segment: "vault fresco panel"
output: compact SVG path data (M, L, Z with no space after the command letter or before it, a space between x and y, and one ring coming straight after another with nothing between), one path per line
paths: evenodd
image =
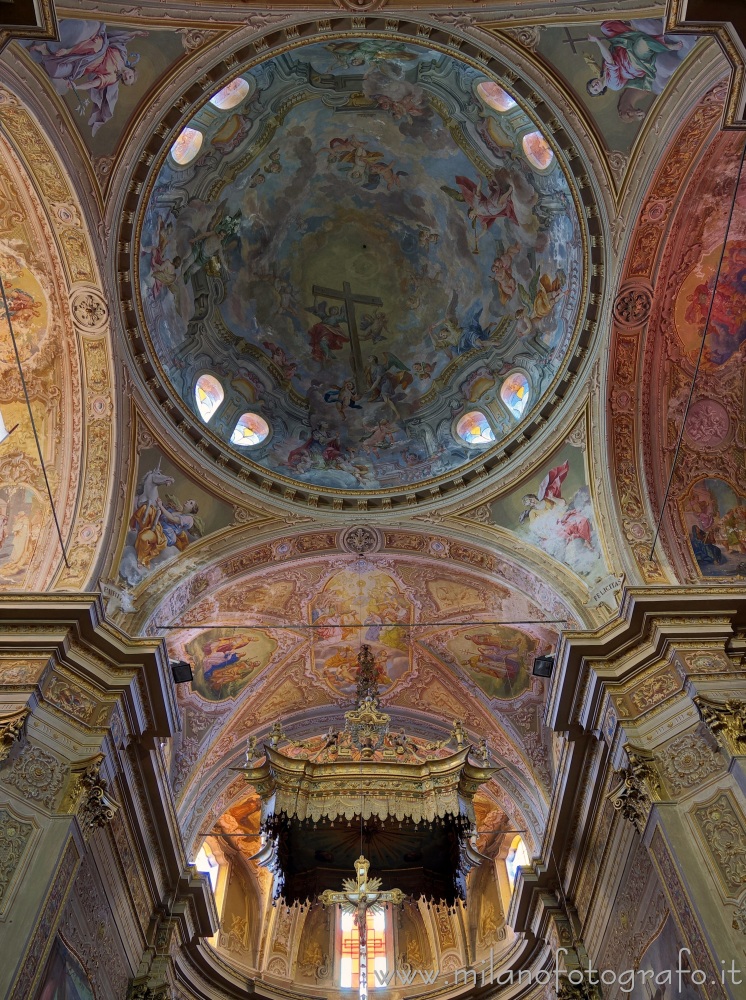
M643 18L626 20L607 20L599 23L547 28L541 31L538 50L569 83L595 120L609 150L629 155L638 132L657 95L661 94L676 71L698 40L696 36L664 34L662 18Z

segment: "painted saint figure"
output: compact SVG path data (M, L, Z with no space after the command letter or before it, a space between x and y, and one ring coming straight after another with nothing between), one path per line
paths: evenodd
M672 70L662 73L657 61L661 55L678 52L685 47L682 39L667 40L663 34L652 34L631 21L609 20L601 24L602 37L589 35L588 40L597 44L603 62L598 66L588 61L598 74L587 82L588 93L594 96L602 95L608 89L619 91L627 87L661 94Z
M127 46L134 37L147 37L147 32L109 28L103 22L73 19L62 19L59 24L59 41L40 41L25 44L33 59L42 66L51 79L57 92L64 95L68 90L73 90L79 100L79 113L84 113L85 108L92 104L92 110L88 121L93 135L112 118L118 98L119 85L132 86L136 81L136 64L140 55L129 54ZM81 98L82 91L88 91L89 99Z

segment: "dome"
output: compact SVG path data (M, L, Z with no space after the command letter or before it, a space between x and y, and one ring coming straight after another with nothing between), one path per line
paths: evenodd
M151 175L139 219L138 311L150 356L183 414L239 468L316 493L408 491L463 474L506 448L544 404L562 395L556 389L581 325L586 237L576 209L578 198L561 149L552 139L557 123L543 124L525 103L468 59L405 39L347 38L307 42L259 61L205 95L204 104L181 128L179 154L162 155ZM221 385L225 394L207 426L194 393L206 374ZM458 429L476 408L489 432L465 437ZM517 369L521 373L524 406L510 405ZM240 419L262 427L262 434L236 437ZM505 95L497 111L494 94Z

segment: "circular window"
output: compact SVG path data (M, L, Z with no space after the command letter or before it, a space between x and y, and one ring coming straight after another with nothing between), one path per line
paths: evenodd
M232 81L215 94L210 100L212 104L221 110L228 110L234 107L244 99L249 90L249 83L240 76Z
M195 387L195 399L201 417L207 423L215 413L224 399L224 391L219 381L213 376L209 374L203 374L197 381Z
M190 163L197 155L203 143L203 134L199 130L187 127L180 134L172 146L170 152L173 159L179 165L184 166Z
M522 372L514 372L504 381L501 391L501 398L516 419L520 419L528 403L530 395L530 386L527 378Z
M267 438L270 428L266 421L257 414L248 412L241 415L231 436L231 443L243 447L250 447L258 445Z
M523 136L522 143L524 152L530 163L538 169L543 170L549 167L554 158L554 154L549 144L540 131L533 131Z
M488 444L495 441L495 435L485 415L479 411L471 411L459 419L456 428L457 435L465 442L470 445Z
M486 81L479 84L476 89L479 96L489 107L501 113L506 112L516 106L516 101L501 87L497 83L490 81Z

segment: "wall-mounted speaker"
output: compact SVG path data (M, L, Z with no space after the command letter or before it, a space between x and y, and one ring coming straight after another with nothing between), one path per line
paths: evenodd
M174 683L178 684L191 682L193 679L193 673L191 664L186 661L178 660L180 661L171 661L171 666Z
M550 655L545 655L534 658L532 674L536 676L547 678L551 677L554 665L554 656Z

